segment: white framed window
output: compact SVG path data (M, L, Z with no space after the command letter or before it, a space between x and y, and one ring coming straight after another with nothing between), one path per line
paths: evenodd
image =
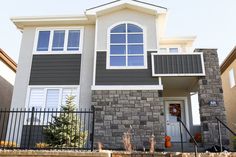
M161 48L160 47L159 52L164 53L179 53L180 51L178 47L166 47L164 48L165 47Z
M233 67L229 72L229 77L230 87L232 88L236 85L235 81L235 77L234 70Z
M136 24L128 22L122 22L111 27L108 32L108 43L107 64L107 68L110 69L142 69L147 68L146 54L145 47L145 34L144 29L140 26Z
M59 54L82 53L83 39L83 27L71 28L70 27L66 28L61 28L57 27L59 28L38 28L36 31L35 41L34 46L34 53L37 54Z
M76 96L75 97L74 102L77 106L78 105L79 99L79 87L71 86L72 87L67 87L53 86L49 87L31 86L30 88L29 86L26 107L29 108L35 107L37 109L45 109L43 108L50 109L59 109L61 106L66 104L66 97L70 95Z

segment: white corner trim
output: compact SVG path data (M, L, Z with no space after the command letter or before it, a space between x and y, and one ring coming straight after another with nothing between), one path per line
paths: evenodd
M96 71L97 65L96 67L97 59L97 49L96 51L97 47L97 42L98 32L97 34L98 28L98 19L96 19L95 30L95 37L94 50L94 54L93 69L93 80L92 85L95 85L96 79Z
M163 90L163 86L161 85L94 85L96 86L92 86L91 89L94 90Z

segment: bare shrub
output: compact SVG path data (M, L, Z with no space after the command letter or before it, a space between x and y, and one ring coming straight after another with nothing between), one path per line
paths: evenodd
M102 143L100 142L96 143L98 144L98 151L101 152L103 147Z
M149 139L150 145L150 153L154 153L155 151L155 146L156 142L155 139L155 135L154 137L153 133Z
M131 152L132 151L131 136L132 136L131 133L131 129L128 130L128 131L123 134L123 141L124 147L126 151Z

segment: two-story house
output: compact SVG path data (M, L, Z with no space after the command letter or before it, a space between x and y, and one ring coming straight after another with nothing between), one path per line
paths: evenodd
M222 84L224 93L224 97L225 107L227 115L227 121L230 128L231 129L235 132L236 132L236 119L234 113L235 115L236 109L235 105L236 103L236 96L235 98L236 90L236 67L236 47L234 47L227 57L225 59L221 65L220 67L221 73ZM231 138L233 142L234 137L232 135Z
M151 134L155 135L158 147L163 148L165 135L171 136L173 142L180 142L180 137L178 117L184 122L191 133L201 132L203 143L205 147L218 143L218 133L216 129L217 123L214 117L217 116L225 122L225 113L217 53L216 49L194 49L191 47L196 37L178 37L168 38L164 36L166 20L167 9L157 5L135 0L119 0L88 9L83 15L75 16L22 17L12 18L13 23L23 33L15 85L12 102L12 107L36 107L41 108L58 107L65 102L65 96L72 92L76 97L76 102L83 108L90 108L93 104L96 110L95 119L95 140L103 143L105 147L115 149L122 148L122 135L132 126L137 146L141 147L143 142L140 137L147 141ZM201 126L197 127L192 124L192 116L190 96L190 92L199 92ZM189 142L189 136L184 132L183 138L185 142ZM224 142L227 143L227 135L223 135Z
M6 54L8 53L4 52L0 47L0 108L1 110L5 109L9 110L10 108L12 97L13 90L15 78L16 73L16 69L17 65L13 59ZM3 134L2 131L3 130L7 128L3 126L3 122L2 120L3 118L1 114L0 119L0 131L2 135ZM0 140L2 140L2 136L1 135Z

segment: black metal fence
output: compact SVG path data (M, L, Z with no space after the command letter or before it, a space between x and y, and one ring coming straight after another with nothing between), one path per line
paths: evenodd
M87 150L93 150L94 120L94 109L93 106L91 110L81 109L73 111L66 111L58 109L43 109L39 108L25 109L13 109L9 110L5 109L0 109L0 149L64 149Z

